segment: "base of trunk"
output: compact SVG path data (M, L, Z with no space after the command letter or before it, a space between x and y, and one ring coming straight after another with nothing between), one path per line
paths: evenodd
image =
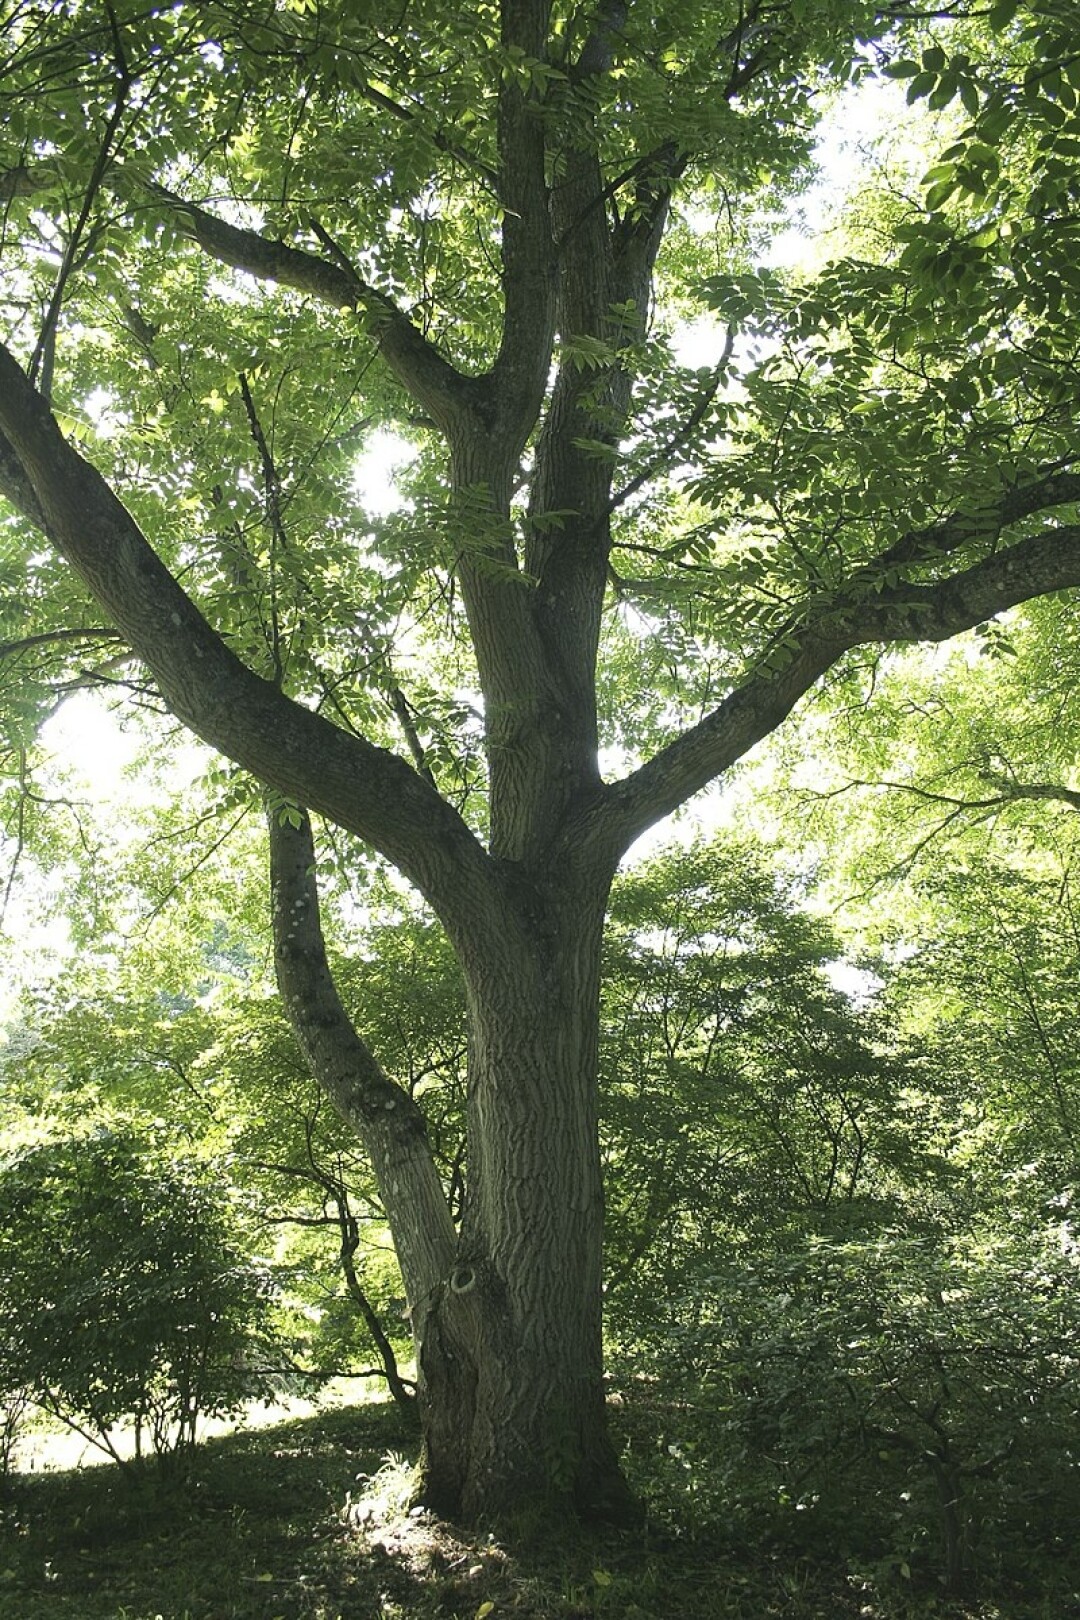
M478 1355L476 1316L452 1310L432 1313L421 1352L423 1433L421 1500L442 1517L469 1524L540 1518L632 1525L641 1523L642 1511L625 1479L609 1435L600 1371L572 1376L536 1363L501 1339Z
M418 1500L443 1518L465 1525L545 1524L568 1521L633 1529L643 1523L644 1511L625 1478L610 1442L580 1462L576 1477L568 1484L537 1469L535 1454L504 1451L480 1459L466 1451L450 1456L425 1441Z

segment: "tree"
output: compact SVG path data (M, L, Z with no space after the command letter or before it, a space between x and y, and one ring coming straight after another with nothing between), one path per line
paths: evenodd
M174 1144L155 1143L130 1131L101 1129L95 1133L35 1143L0 1166L2 1311L0 1315L0 1393L7 1402L24 1394L120 1462L113 1429L125 1419L133 1424L135 1456L140 1460L147 1444L162 1465L184 1458L195 1444L200 1419L238 1412L247 1401L275 1392L273 1373L264 1366L278 1348L265 1320L270 1280L247 1260L234 1214L203 1167L177 1155Z
M980 1209L1064 1210L1077 1179L1077 1077L1073 1017L1078 932L1075 884L1078 820L1076 673L1070 599L1032 603L1023 619L988 625L926 668L910 654L875 670L876 700L871 713L849 706L830 729L830 747L809 784L798 760L812 748L810 732L791 727L783 749L792 771L802 775L797 821L780 837L819 850L828 902L842 907L849 927L891 964L885 997L898 1030L905 1033L945 1107L980 1143L968 1149L969 1170L978 1170Z
M737 1235L782 1231L792 1223L851 1229L891 1211L887 1171L912 1157L911 1122L898 1119L904 1071L888 1053L889 1037L872 1007L858 1007L828 981L843 952L833 931L801 909L796 894L765 867L761 849L728 834L647 861L619 877L611 897L602 993L602 1135L608 1172L608 1299L618 1315L630 1314L630 1339L640 1344L644 1321L669 1312L672 1294L689 1295Z
M10 341L0 354L0 479L16 515L4 529L8 662L22 677L10 734L17 761L32 759L32 725L59 682L126 679L211 745L267 789L276 963L284 1005L313 1071L369 1152L402 1267L423 1387L428 1501L472 1516L536 1501L618 1513L629 1504L605 1425L601 1362L602 1199L597 1134L598 991L605 903L615 867L638 836L732 766L858 648L947 638L1023 601L1080 585L1073 377L1077 292L1066 245L1072 181L1060 171L1077 101L1074 27L1051 5L1005 3L923 40L910 99L963 106L974 121L949 175L893 223L878 262L844 260L811 289L747 271L751 237L804 172L817 96L900 55L920 28L916 6L860 3L561 7L539 0L356 9L319 0L247 0L147 9L125 0L7 8L3 36L5 317ZM320 921L312 813L391 863L440 918L464 978L469 1024L467 1195L456 1226L416 1102L357 1035L329 969ZM417 447L405 510L362 524L350 485L352 452L373 423L395 423ZM663 327L693 305L719 310L732 329L715 368L680 366ZM695 208L721 220L721 253L692 229ZM1016 200L1042 185L1036 223L1016 225ZM735 340L767 337L763 359Z

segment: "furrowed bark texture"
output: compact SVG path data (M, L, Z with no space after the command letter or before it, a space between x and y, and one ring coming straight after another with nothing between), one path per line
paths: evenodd
M420 1353L425 1381L451 1429L433 1439L429 1485L435 1506L446 1507L458 1500L470 1515L530 1497L550 1506L568 1496L586 1514L625 1510L628 1499L605 1432L602 1384L601 1309L603 1203L597 1143L596 1051L599 941L607 879L585 890L546 897L544 943L508 944L501 973L470 989L469 1187L456 1262Z

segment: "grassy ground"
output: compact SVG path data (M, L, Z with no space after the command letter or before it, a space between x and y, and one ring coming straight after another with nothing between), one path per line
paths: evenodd
M452 1530L408 1506L412 1442L393 1406L366 1404L213 1439L202 1448L195 1477L178 1493L129 1477L114 1466L14 1475L0 1501L0 1618L7 1620L504 1620L878 1620L1068 1620L1070 1600L1006 1595L976 1604L951 1606L908 1582L881 1585L842 1568L757 1547L734 1549L719 1530L680 1534L676 1521L620 1541L573 1535L531 1550Z

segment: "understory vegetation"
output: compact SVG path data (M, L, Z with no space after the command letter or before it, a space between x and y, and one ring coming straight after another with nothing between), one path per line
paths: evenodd
M508 1534L459 1530L410 1505L415 1435L392 1404L363 1404L205 1442L185 1487L126 1477L111 1465L68 1472L24 1473L9 1481L1 1504L0 1614L15 1620L410 1620L475 1620L475 1616L548 1620L931 1620L1057 1620L1075 1608L1076 1562L1070 1531L1036 1557L1022 1536L999 1542L983 1596L945 1596L931 1562L883 1555L874 1539L874 1510L822 1532L761 1474L755 1491L733 1499L729 1472L715 1447L726 1439L715 1415L638 1390L614 1398L614 1429L632 1477L650 1507L647 1527L631 1538L566 1526L561 1537L537 1536L519 1524Z
M181 0L0 0L0 1615L5 1620L770 1620L1061 1620L1080 1612L1080 260L1080 15L1067 0ZM39 1467L62 1433L100 1466ZM257 1423L282 1398L305 1397L315 1416Z

